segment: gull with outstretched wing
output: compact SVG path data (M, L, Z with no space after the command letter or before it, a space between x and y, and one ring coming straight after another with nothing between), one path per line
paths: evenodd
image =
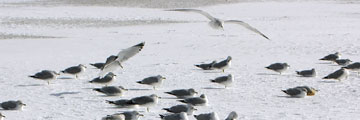
M271 40L268 37L255 28L249 25L249 24L239 20L222 20L218 18L216 18L212 16L208 13L201 10L193 9L170 9L165 11L172 11L189 12L193 12L201 14L208 18L210 20L209 24L212 28L217 29L223 29L224 27L223 28L224 23L231 23L238 24L244 27L249 30L254 32L260 35L269 40Z
M105 64L100 73L99 76L101 76L101 77L110 72L112 72L118 69L119 68L123 68L121 64L130 58L134 56L141 51L145 44L145 42L143 42L126 49L125 49L121 51L117 54L117 58L115 60L111 60L111 62Z

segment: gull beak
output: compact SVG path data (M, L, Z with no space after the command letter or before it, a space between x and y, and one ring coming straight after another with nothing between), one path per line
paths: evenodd
M143 117L145 115L142 114L140 114L138 115Z
M162 97L158 97L158 99L162 99Z
M162 79L166 79L164 76Z
M193 92L196 94L198 94L198 92Z
M194 108L195 111L199 110L195 108Z
M27 105L25 104L21 104L25 106Z
M122 89L125 91L129 91L129 89Z

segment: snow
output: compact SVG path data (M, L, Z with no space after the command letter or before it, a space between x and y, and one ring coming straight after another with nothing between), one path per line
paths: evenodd
M303 119L353 119L360 118L359 102L360 98L360 84L359 77L356 73L352 73L349 78L341 82L333 80L322 80L321 78L341 67L334 64L328 64L317 59L331 53L338 52L342 53L342 57L356 61L360 61L360 20L360 9L357 4L341 3L333 1L291 2L250 2L196 7L219 18L243 20L259 30L269 37L270 41L237 25L225 25L225 31L211 29L207 24L206 18L198 14L166 11L159 8L148 8L101 6L73 6L67 5L51 6L31 6L11 4L1 4L0 9L0 38L6 38L0 40L0 89L0 102L11 100L22 100L27 106L21 111L10 111L0 110L7 120L67 120L74 119L78 120L99 119L104 116L129 109L116 109L104 101L131 98L154 93L162 97L173 97L162 93L174 89L193 88L199 92L206 94L209 100L209 106L199 107L195 114L210 112L215 112L223 119L232 111L236 111L241 119L255 119L259 120L278 119L288 120ZM123 64L124 69L116 71L117 79L111 85L121 85L131 90L125 93L124 97L104 97L90 88L102 87L87 82L98 76L99 70L93 68L87 63L104 62L107 57L145 40L145 47L141 52ZM46 69L59 71L78 64L88 64L88 69L78 80L72 79L59 79L52 81L49 86L45 81L35 80L27 76ZM232 66L223 73L219 71L202 71L192 65L204 62L219 61L224 59L228 56L233 56ZM303 85L307 85L320 90L316 95L300 99L289 98L280 90ZM174 106L180 103L173 99L161 99L157 106L151 107L149 112L144 112L145 108L136 109L146 115L141 120L149 120L160 119L157 115L165 113L161 108ZM142 90L152 88L135 82L152 75L162 75L167 78L158 90ZM209 79L232 73L235 78L233 85L227 89L219 89L222 85L211 83ZM275 62L287 62L291 67L282 76L263 67ZM298 77L294 71L315 68L318 74L315 78ZM73 77L68 75L61 75L62 78Z

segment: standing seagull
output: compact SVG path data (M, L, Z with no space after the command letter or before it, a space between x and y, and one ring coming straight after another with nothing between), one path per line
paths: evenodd
M225 69L226 69L230 67L231 66L231 62L232 58L231 56L228 56L227 59L213 65L213 68L222 70L224 73Z
M290 66L286 63L275 63L273 64L272 64L266 67L265 68L278 72L281 74L282 74L282 72L286 71Z
M305 88L297 87L295 88L291 88L284 90L282 90L283 92L289 95L291 96L289 97L298 98L304 98L307 94L307 89Z
M159 97L155 94L153 94L149 96L143 96L132 98L130 101L130 103L136 104L140 106L146 107L148 112L149 112L149 107L157 104L158 103L158 99L161 97Z
M238 118L238 114L234 111L232 111L225 120L236 120Z
M331 61L333 62L341 57L341 56L339 52L335 52L337 53L327 55L327 56L322 57L324 58L322 58L318 60Z
M80 74L84 72L85 72L86 68L87 67L81 64L77 65L79 66L73 66L66 69L60 72L62 72L63 73L75 75L76 79L78 78L78 74Z
M7 116L5 116L0 113L0 120L5 120L3 119Z
M181 113L169 114L164 115L160 115L160 118L163 120L188 120L188 117L186 113L182 112Z
M186 115L192 115L196 109L191 105L186 105L183 104L179 105L173 106L169 108L163 108L163 110L166 110L168 112L175 113L179 113L184 112L188 114Z
M122 96L125 91L126 91L128 90L121 86L105 86L101 88L96 88L92 90L97 91L104 94L108 96Z
M227 88L227 86L231 84L234 80L234 78L232 74L230 74L226 76L221 76L216 78L210 81L212 82L221 84L225 85L225 88Z
M213 61L212 63L204 64L199 64L195 65L195 66L204 70L213 70L213 65L216 64L217 61Z
M24 105L25 106L27 105L21 102L23 101L17 100L19 101L8 101L0 103L0 106L5 110L22 110Z
M305 77L315 77L316 76L316 72L314 68L313 68L310 70L296 71L297 74L302 76Z
M206 106L208 101L207 96L206 98L205 94L201 94L200 97L195 97L187 98L183 100L179 100L180 102L189 104L195 106Z
M201 10L193 9L173 9L169 10L165 10L168 11L174 11L189 12L193 12L201 14L208 18L211 21L208 23L212 28L217 29L223 29L224 27L224 23L233 23L241 25L249 30L254 32L269 40L270 40L270 39L258 30L255 28L249 25L249 24L239 20L222 20L218 18L216 18L212 16L208 13Z
M44 80L47 81L48 84L50 84L50 80L52 80L56 79L59 74L60 73L58 73L54 71L48 70L44 70L40 72L39 72L34 75L28 76L36 79Z
M349 70L345 69L347 68L342 68L330 74L323 78L324 79L335 79L341 81L341 79L346 78L346 80L349 74Z
M360 62L357 62L350 64L345 67L342 67L352 71L357 71L359 76L360 74Z
M192 97L196 94L199 92L197 92L192 88L189 89L181 89L173 90L169 92L165 92L165 93L176 96L178 98L182 98L180 99L185 98Z
M163 80L167 79L166 78L160 75L156 75L158 76L153 76L142 79L144 80L138 81L137 82L137 83L142 84L154 86L153 87L154 90L162 84Z
M108 73L108 74L101 78L101 77L94 78L94 79L88 82L92 83L103 84L106 86L112 82L112 81L116 79L115 74L111 72Z
M193 116L198 120L220 120L218 116L215 112L210 112L212 113L207 113L196 115Z
M125 115L121 114L114 114L112 115L108 115L102 118L101 120L125 120Z
M113 60L110 59L114 59L109 57L107 61L110 63L105 63L105 65L99 74L101 76L102 76L109 72L112 72L118 69L118 68L122 68L122 66L121 64L138 53L142 50L145 44L145 42L143 42L123 50L118 53L117 57L113 57L117 59Z

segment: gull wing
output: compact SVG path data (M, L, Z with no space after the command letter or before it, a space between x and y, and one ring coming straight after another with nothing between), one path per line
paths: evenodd
M134 56L141 51L143 47L145 44L145 42L141 42L143 43L140 43L129 48L123 50L119 52L116 59L112 61L105 65L103 69L101 71L99 75L102 76L104 76L106 73L115 71L116 70L121 67L122 69L122 67L121 63L124 62L130 58Z
M193 9L171 9L169 10L165 10L168 11L173 11L188 12L195 12L203 15L209 19L209 20L213 21L216 19L208 13L201 10Z
M270 40L270 39L258 30L255 28L249 25L249 24L239 20L226 20L225 23L233 23L241 25L249 30L250 30L260 35L269 40Z

